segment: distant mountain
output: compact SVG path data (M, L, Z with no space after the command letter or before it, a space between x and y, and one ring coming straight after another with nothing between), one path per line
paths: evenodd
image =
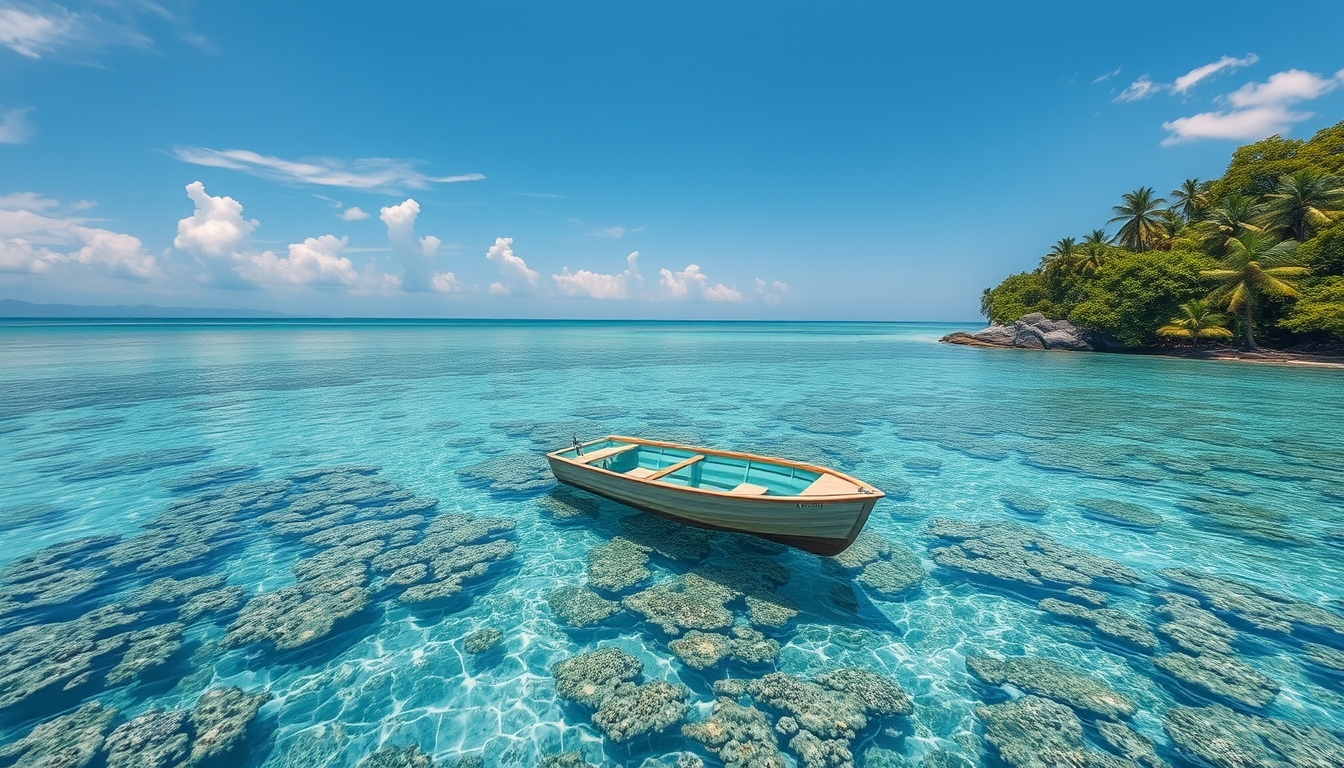
M292 316L281 313L261 310L245 309L175 307L162 307L144 304L132 306L123 305L101 306L57 304L39 304L11 299L0 299L0 318L284 318Z

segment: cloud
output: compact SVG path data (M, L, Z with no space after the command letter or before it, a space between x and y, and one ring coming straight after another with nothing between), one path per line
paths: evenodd
M707 277L696 264L690 264L683 270L675 273L667 269L661 269L659 283L662 289L662 298L676 300L699 299L707 301L725 301L734 302L744 300L743 294L734 288L718 284L710 285Z
M1121 72L1121 67L1117 67L1115 70L1101 75L1092 80L1092 84L1097 84L1116 76L1118 76Z
M512 195L519 196L536 198L557 199L565 199L565 196L557 194L549 193L519 192L513 192Z
M1222 99L1229 107L1164 122L1162 127L1170 133L1161 144L1167 146L1205 138L1239 140L1257 140L1276 134L1286 134L1297 123L1313 117L1314 113L1290 109L1296 103L1314 99L1344 85L1344 69L1329 78L1299 70L1289 70L1272 75L1265 83L1249 83Z
M101 10L119 15L121 19L109 19L89 11L71 12L55 2L39 2L21 7L10 5L0 8L0 45L26 58L36 60L48 55L68 54L74 57L83 57L98 49L117 45L147 48L153 41L138 29L135 16L148 11L172 19L173 15L153 3L102 4Z
M358 271L349 259L340 254L348 244L348 238L324 235L317 238L307 238L301 243L289 245L287 257L278 257L270 251L250 255L246 263L239 266L238 271L243 278L258 284L357 289L353 292L394 292L400 288L400 279L394 275L377 273L371 265L363 272Z
M0 196L0 272L39 274L88 268L100 274L137 280L155 279L162 276L157 260L145 250L141 241L133 236L87 225L87 219L52 215L60 205L55 201L30 192Z
M1175 79L1170 88L1171 92L1178 95L1184 95L1198 83L1224 70L1232 70L1258 63L1258 55L1251 53L1244 58L1240 59L1228 56L1221 57L1218 61L1198 67Z
M497 265L503 280L490 286L490 292L496 294L511 294L520 291L528 294L537 288L540 274L527 266L524 260L512 251L513 238L499 237L487 251L486 258Z
M607 300L620 300L638 298L643 293L643 279L639 272L637 262L639 254L636 250L627 256L627 269L623 272L615 275L596 273L586 270L580 270L571 274L566 267L552 278L561 294L568 297L582 297Z
M434 275L435 260L442 241L434 235L416 239L414 229L420 210L419 202L409 198L400 204L384 207L380 211L380 220L387 226L389 242L403 267L402 283L405 290L412 292L427 292L433 290L432 279Z
M245 287L236 268L248 260L243 252L251 242L252 234L260 222L243 218L243 206L231 197L215 197L208 194L202 182L196 181L186 186L186 193L196 206L192 216L180 220L173 246L192 255L208 272L203 278L220 286Z
M443 293L458 293L465 289L452 272L434 273L431 282L432 291Z
M769 283L759 277L755 279L755 291L758 299L764 303L774 305L795 298L796 293L788 284L777 280Z
M343 210L339 216L342 220L348 222L369 219L371 215L356 206L352 206Z
M26 58L39 59L43 53L51 50L75 28L77 17L59 6L51 8L52 15L44 15L10 7L0 9L0 43Z
M1240 59L1225 55L1216 61L1193 69L1176 79L1170 84L1154 82L1148 75L1143 75L1132 83L1113 100L1119 102L1131 102L1146 99L1157 93L1167 93L1184 96L1199 83L1223 71L1229 71L1254 64L1258 61L1258 56L1252 52Z
M441 177L433 177L415 170L413 161L388 158L364 158L347 161L333 158L316 158L292 161L240 149L218 150L180 145L172 150L173 156L182 161L203 166L229 169L281 183L318 185L341 188L392 192L401 189L427 189L436 184L483 180L485 176L478 173Z
M628 228L621 226L614 226L593 231L589 233L592 236L613 239L619 239L628 234L636 234L643 231L645 227Z
M0 144L20 144L25 143L33 136L34 131L26 116L33 108L15 108L6 110L0 108Z

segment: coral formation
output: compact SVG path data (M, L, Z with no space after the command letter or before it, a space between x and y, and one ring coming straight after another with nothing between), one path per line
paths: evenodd
M163 711L151 710L119 726L108 735L104 744L107 768L168 768L185 764L190 753L189 714L185 711Z
M710 633L693 630L678 639L669 642L669 649L688 666L697 669L703 669L716 665L725 658L732 657L746 663L764 663L772 661L777 657L780 647L778 642L747 626L737 625L732 628L732 638L719 633Z
M1194 656L1177 652L1170 654L1158 656L1153 659L1155 665L1199 692L1223 698L1252 707L1262 707L1272 701L1280 689L1277 683L1249 665L1233 657L1215 653L1205 653Z
M1085 516L1105 522L1125 526L1143 529L1158 529L1164 522L1162 516L1141 505L1117 500L1101 498L1080 498L1075 503L1082 509Z
M423 752L418 745L409 745L401 747L386 745L361 759L356 768L433 768L434 763L431 757Z
M1110 719L1129 718L1136 710L1136 704L1095 679L1052 660L1028 657L1014 657L999 659L983 656L971 656L966 659L967 670L988 685L1009 684L1029 694L1051 699L1087 714Z
M687 562L699 562L709 555L711 534L703 530L669 521L647 513L640 513L620 518L620 526L624 537L654 553L669 560Z
M707 630L723 628L733 625L733 615L724 605L741 594L728 587L692 572L671 581L659 584L624 598L621 603L625 608L641 615L670 635L678 635L684 630L694 629Z
M1158 640L1143 622L1120 610L1109 608L1089 609L1085 607L1053 598L1046 598L1037 603L1040 609L1057 617L1091 626L1095 632L1109 639L1131 645L1150 652L1158 649Z
M968 573L1036 586L1053 585L1091 586L1096 579L1134 586L1141 581L1137 573L1119 563L1058 544L1051 538L1027 526L999 521L977 522L937 518L930 523L930 535L956 543L930 549L930 555L938 564Z
M148 670L163 664L181 647L185 625L180 623L172 623L132 632L127 635L128 647L120 662L110 671L106 678L108 683L113 685L128 682Z
M1183 752L1201 759L1214 768L1335 768L1344 752L1344 742L1324 729L1316 726L1299 727L1278 719L1241 714L1221 705L1198 708L1177 706L1168 710L1164 724L1165 731L1175 746Z
M591 549L588 554L588 583L593 587L618 592L634 586L645 580L651 575L647 567L648 557L644 548L625 538L618 536Z
M1214 653L1229 655L1233 653L1232 643L1237 640L1239 633L1212 613L1201 608L1198 601L1188 596L1161 591L1157 596L1164 601L1164 605L1157 608L1156 612L1169 620L1157 627L1157 631L1181 649L1193 654Z
M209 764L232 752L242 740L248 725L252 722L260 708L272 698L267 692L248 694L235 687L224 687L207 690L198 700L190 715L194 733L188 765Z
M1167 763L1157 755L1153 743L1146 737L1136 732L1125 724L1111 721L1100 721L1097 725L1098 732L1104 742L1119 754L1142 768L1167 768Z
M786 768L785 757L779 752L776 734L765 714L753 706L744 706L729 698L720 698L714 705L709 717L701 721L684 725L681 731L684 735L699 742L721 759L727 768Z
M129 640L129 632L112 633L140 619L141 614L127 614L116 604L97 609L70 621L26 626L0 636L0 710L26 702L36 695L54 687L72 689L88 681L93 673L95 663L123 649Z
M1027 492L1017 491L1001 494L999 500L1006 508L1020 515L1033 518L1040 517L1049 511L1049 502Z
M1044 698L1029 695L1009 702L976 708L976 714L984 724L986 738L1004 762L1016 768L1057 768L1062 765L1074 768L1125 768L1126 762L1107 754L1088 749L1084 741L1082 724L1077 716L1067 707Z
M599 504L595 499L588 495L567 487L560 487L536 499L537 503L558 519L567 519L582 516L591 516L599 510Z
M461 476L484 483L493 491L511 493L528 493L550 487L555 483L546 460L543 456L530 453L503 455L462 468L457 471Z
M1344 615L1314 604L1277 594L1253 585L1228 578L1184 569L1168 569L1157 572L1163 577L1198 594L1204 602L1219 611L1231 614L1260 630L1291 634L1294 624L1330 633L1344 641Z
M547 594L548 604L552 612L569 626L581 628L600 623L621 610L620 604L606 599L583 586L577 585L558 587Z
M71 714L58 717L34 727L24 738L0 747L0 758L14 758L19 766L41 766L45 768L83 768L91 763L101 748L109 726L117 714L116 710L102 706L99 702L95 701L83 705Z
M494 648L502 639L502 634L498 629L488 628L469 633L463 637L463 648L466 653L473 654L482 654Z
M681 720L686 712L685 700L690 692L686 687L658 681L638 685L630 681L638 677L643 667L643 663L616 648L605 648L578 655L557 664L553 669L557 692L561 697L595 709L591 720L613 741L622 742L643 734L661 731Z

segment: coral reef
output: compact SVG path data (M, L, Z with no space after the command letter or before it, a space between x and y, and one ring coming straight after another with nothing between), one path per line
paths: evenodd
M431 757L423 752L418 745L409 745L401 747L386 745L360 760L356 768L433 768L434 763Z
M1068 707L1037 696L1026 696L1009 702L976 708L976 714L984 724L986 738L1004 762L1016 768L1057 768L1062 765L1074 768L1125 768L1126 762L1110 755L1089 749L1083 739L1083 729L1080 720Z
M1198 692L1223 698L1252 707L1262 707L1272 701L1280 689L1277 683L1244 662L1232 657L1214 653L1205 653L1194 656L1179 652L1155 657L1154 664Z
M166 768L185 764L189 755L190 725L187 711L161 711L151 710L119 726L108 735L104 744L107 768Z
M1157 627L1157 632L1183 650L1193 654L1214 653L1229 655L1233 653L1232 643L1237 640L1239 633L1212 613L1201 608L1198 601L1185 595L1161 591L1158 595L1165 603L1155 611L1169 620Z
M1157 755L1153 744L1149 739L1122 723L1101 720L1097 725L1098 733L1104 742L1119 754L1143 768L1167 768L1167 763Z
M1053 585L1091 586L1096 579L1133 586L1141 581L1137 573L1113 561L1058 544L1049 537L1027 526L1004 522L974 522L937 518L930 523L929 532L935 537L957 543L930 549L930 555L938 564L968 573L1036 586Z
M498 629L488 628L469 633L463 637L463 648L466 653L473 654L482 654L494 648L502 639L502 634Z
M693 572L626 597L620 602L625 608L641 615L670 635L677 635L688 629L710 630L733 625L733 615L724 605L738 596L739 592Z
M0 636L0 710L26 702L36 695L53 687L74 688L88 681L93 673L95 663L123 649L129 641L129 632L112 633L140 619L141 614L127 614L116 604L97 609L70 621L26 626Z
M1344 651L1313 643L1306 643L1303 647L1309 660L1322 667L1339 672L1344 672Z
M195 732L191 747L189 765L208 764L233 751L243 739L246 730L262 706L272 698L265 692L250 695L235 687L209 689L200 697L190 715Z
M588 554L588 584L596 588L617 592L630 588L646 580L650 575L647 565L649 559L645 549L626 538L618 536L591 549Z
M300 585L254 596L243 608L236 620L227 630L222 642L227 647L237 647L249 642L270 641L279 650L291 650L321 639L332 631L336 622L354 615L367 606L370 598L368 590L359 586L351 586L339 592L310 592Z
M747 690L756 701L787 713L800 727L823 739L851 739L868 725L869 717L875 715L904 715L910 713L913 705L897 684L870 671L857 669L842 669L819 676L810 682L782 673L772 673L750 683Z
M1173 744L1184 753L1197 757L1215 768L1336 768L1344 751L1344 742L1321 727L1299 727L1278 719L1241 714L1221 705L1198 708L1178 706L1167 711L1164 727Z
M897 549L890 560L881 560L868 564L857 578L859 582L869 589L883 595L894 595L905 591L922 581L927 575L919 559L907 550Z
M720 698L714 705L709 717L701 721L684 725L681 731L684 735L701 743L721 760L727 768L786 768L785 757L779 752L776 734L765 714L753 706L744 706L729 698Z
M557 588L547 594L548 604L552 612L569 626L581 628L600 623L614 614L622 610L620 604L606 599L583 586L571 585Z
M539 763L539 768L597 768L586 760L581 751L571 751L562 753L543 755Z
M503 455L459 469L458 474L464 477L484 483L493 491L511 493L529 493L549 487L555 484L545 457L529 453Z
M669 521L647 513L639 513L619 519L622 535L651 552L670 560L684 562L698 562L708 557L712 534L707 531Z
M595 709L591 720L613 741L622 742L643 734L661 731L681 720L686 712L685 700L690 692L686 687L658 681L638 685L630 681L638 677L643 667L641 662L618 649L604 648L573 657L557 664L553 669L557 692L561 697Z
M1089 609L1085 607L1053 598L1046 598L1037 603L1040 609L1057 617L1091 626L1095 632L1109 639L1131 645L1150 652L1155 651L1158 647L1158 640L1143 622L1124 612L1110 608Z
M1105 593L1085 587L1079 587L1075 586L1065 590L1065 594L1072 597L1094 606L1105 606L1109 600Z
M1344 641L1344 615L1314 604L1277 594L1253 585L1227 578L1185 569L1168 569L1157 572L1163 577L1198 594L1204 602L1215 609L1232 615L1258 629L1292 635L1294 624L1330 633Z
M538 504L558 519L567 519L583 516L592 516L598 511L599 505L596 499L586 494L567 487L559 487L536 499Z
M50 720L35 727L22 739L0 747L0 759L15 758L16 765L49 768L83 768L91 763L101 748L109 726L117 714L116 710L102 706L99 702L95 701L83 705L73 713Z
M996 659L984 656L971 656L966 659L967 669L977 678L989 685L1009 684L1027 693L1057 701L1084 713L1111 719L1128 718L1136 712L1136 704L1095 679L1052 660L1028 657L1015 657Z
M1125 526L1143 529L1155 529L1161 527L1164 522L1162 516L1141 505L1117 500L1101 498L1080 498L1075 503L1082 509L1085 516L1105 522Z
M692 630L680 638L669 642L669 649L688 666L697 669L703 669L716 665L725 658L732 657L746 663L765 663L775 660L780 650L780 643L743 624L732 628L732 638L719 633L709 633Z
M107 675L107 682L114 685L128 682L148 670L163 664L181 647L185 625L180 623L172 623L129 633L127 637L128 647L122 659Z
M1005 493L999 496L999 501L1009 510L1023 516L1034 518L1040 517L1049 511L1050 506L1048 502L1028 492L1016 491Z

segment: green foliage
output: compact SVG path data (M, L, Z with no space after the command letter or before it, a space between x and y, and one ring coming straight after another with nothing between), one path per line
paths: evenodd
M1116 237L1116 243L1126 249L1137 251L1148 250L1165 237L1166 233L1161 214L1161 206L1167 202L1164 198L1157 197L1153 187L1143 187L1123 195L1123 203L1113 207L1114 216L1108 223L1122 223Z
M1226 328L1227 317L1215 312L1206 301L1192 300L1179 306L1181 314L1169 321L1167 325L1158 328L1156 332L1159 336L1189 340L1196 347L1202 339L1230 340L1233 336L1232 332Z
M1298 292L1293 281L1308 274L1311 270L1290 262L1299 243L1293 240L1280 240L1263 232L1249 231L1240 236L1229 240L1227 244L1227 254L1218 268L1207 270L1202 273L1203 277L1218 284L1208 298L1231 311L1244 313L1244 326L1246 345L1252 349L1257 348L1254 332L1254 317L1257 301L1260 297L1297 298Z
M1259 197L1273 192L1280 179L1303 169L1313 169L1321 173L1338 174L1344 171L1344 122L1321 130L1308 141L1290 140L1275 136L1237 149L1223 177L1212 184L1209 191L1210 197L1215 200L1230 194L1238 194Z
M1313 275L1319 276L1344 275L1344 218L1327 227L1322 229L1313 237L1298 248L1297 254L1299 259L1312 270Z
M1023 272L1009 277L992 290L982 299L982 309L992 322L1009 324L1026 314L1037 312L1053 317L1059 317L1058 308L1053 299L1051 287L1047 278L1039 272Z
M1201 277L1202 272L1217 266L1216 262L1204 254L1193 251L1162 251L1134 252L1115 251L1111 257L1084 287L1085 297L1069 314L1069 319L1084 327L1110 334L1129 346L1139 346L1155 341L1157 329L1179 314L1180 304L1204 297L1208 291L1207 284Z
M1344 277L1334 276L1316 282L1304 288L1289 317L1281 322L1280 326L1288 330L1300 333L1324 332L1339 337L1344 337Z

